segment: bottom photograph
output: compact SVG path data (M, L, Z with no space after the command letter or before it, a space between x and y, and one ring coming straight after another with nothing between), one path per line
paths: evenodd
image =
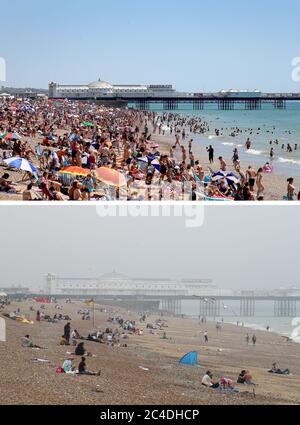
M43 206L2 207L2 240L5 241L1 256L0 309L0 405L59 405L132 406L275 405L300 405L300 341L299 220L298 207L270 206L193 206L175 207L117 207Z

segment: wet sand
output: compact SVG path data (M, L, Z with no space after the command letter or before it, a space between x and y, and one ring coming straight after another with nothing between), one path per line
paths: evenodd
M152 313L145 323L139 323L139 314L112 307L109 312L100 312L100 306L96 306L95 319L96 327L104 330L108 327L116 328L119 326L106 323L109 317L119 314L126 320L136 320L139 328L144 330L144 336L130 335L124 342L128 343L128 348L114 347L85 341L86 349L97 357L87 358L87 367L92 370L102 369L101 377L71 376L56 373L54 369L68 357L66 351L74 351L74 347L58 346L65 322L54 324L43 322L26 325L7 319L7 343L0 343L0 355L3 364L0 370L1 394L0 404L86 404L90 405L121 404L170 404L191 405L212 404L224 405L239 404L300 404L300 346L272 333L257 331L257 346L247 346L245 338L248 329L225 324L221 332L217 332L215 324L200 325L197 320L165 316L168 326L162 331L154 331L153 335L146 327L147 323L153 323L160 317L160 313ZM256 398L253 394L253 387L237 385L241 392L237 395L227 395L202 387L201 380L207 369L213 370L216 380L225 375L235 381L241 369L249 369L258 385L255 389ZM70 304L63 304L63 313L72 316L72 329L76 328L84 337L94 329L91 321L82 321L77 312L79 308L86 308L84 303L77 302ZM35 313L29 311L32 304L36 309L40 306L31 301L15 303L5 308L6 313L18 309L35 321ZM179 366L179 360L184 354L194 350L199 352L199 368ZM47 347L47 351L21 348L20 338L28 333L35 344ZM267 373L275 360L281 368L290 367L292 376L278 376ZM45 313L52 316L60 311L55 310L54 305L47 305ZM31 360L34 358L49 359L50 363L35 363ZM203 334L204 330L208 331L209 343L205 345ZM162 339L164 330L167 334L167 340ZM74 364L77 368L79 361L75 357ZM254 332L249 330L250 336Z

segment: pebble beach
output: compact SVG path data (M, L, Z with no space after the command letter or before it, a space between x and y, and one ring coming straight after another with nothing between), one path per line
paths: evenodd
M64 323L35 322L35 313L29 309L33 305L36 310L40 307L30 300L21 302L14 302L3 310L1 314L19 309L28 318L34 321L33 325L23 324L6 318L7 342L0 342L0 354L2 361L2 367L0 372L1 388L1 404L20 405L29 404L46 405L112 405L148 404L153 405L199 405L203 404L218 405L257 405L299 404L300 396L300 345L290 342L278 335L256 330L257 342L256 346L246 345L245 336L248 331L252 335L253 331L232 325L224 324L222 330L218 332L215 323L200 324L198 320L165 315L163 319L167 325L164 331L147 329L147 323L153 323L162 316L160 312L151 312L144 323L139 322L140 314L114 306L95 306L95 329L106 329L109 318L119 314L127 320L135 320L143 335L128 335L126 341L127 347L115 346L85 342L86 348L94 357L87 357L87 366L93 370L101 369L101 377L56 374L56 367L64 361L73 347L60 346L59 342L63 331ZM241 391L237 394L224 394L201 386L201 380L207 369L212 370L216 379L225 376L236 382L239 371L246 368L250 370L254 381L257 385L253 387L234 384ZM71 326L85 336L93 330L92 321L83 321L77 313L78 309L87 307L83 302L76 301L71 304L62 304L64 313L72 317ZM199 367L187 367L179 365L179 361L188 351L199 351ZM267 373L275 361L284 367L289 367L291 376L278 376ZM20 338L28 334L34 343L46 348L42 350L21 347ZM52 316L56 311L53 304L48 304L44 312ZM205 345L203 334L208 331L209 342ZM35 357L48 362L34 362ZM79 360L73 355L75 366ZM167 339L163 339L163 331L167 334Z

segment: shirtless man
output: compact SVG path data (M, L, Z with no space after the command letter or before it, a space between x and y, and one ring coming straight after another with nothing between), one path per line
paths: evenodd
M83 197L81 191L79 187L79 182L75 180L72 185L71 190L70 188L69 194L70 200L75 201L79 201L83 199Z
M256 175L256 173L254 169L250 166L249 166L247 171L246 174L247 179L249 183L249 188L252 193L254 190Z
M227 165L223 158L224 157L219 157L220 165L220 169L225 172L226 172L226 169Z

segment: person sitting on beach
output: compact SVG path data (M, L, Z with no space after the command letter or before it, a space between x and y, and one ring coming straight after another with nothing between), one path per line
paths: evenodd
M43 349L43 348L37 345L33 344L34 343L30 340L30 336L29 335L25 335L25 337L22 337L21 340L21 344L23 348L32 348Z
M72 361L74 360L71 358L69 358L65 360L62 366L62 370L63 369L65 373L72 374L70 373L75 373L75 372Z
M3 191L8 192L14 189L12 185L12 182L8 180L10 176L8 175L10 174L6 173L0 178L0 191Z
M232 392L239 392L239 390L234 387L234 384L232 380L228 378L224 377L222 377L220 381L220 389L225 391Z
M84 345L83 341L82 343L81 341L77 346L75 350L75 355L78 356L84 356L86 352Z
M238 378L237 383L251 385L256 385L253 381L252 375L251 375L249 371L245 370L242 370Z
M219 388L219 383L214 383L213 380L213 375L211 371L207 371L205 376L203 377L202 382L202 386L209 387L207 388L212 388L214 389Z
M67 339L65 335L62 335L61 338L60 345L64 346L62 345L66 346L70 345L68 340Z
M97 373L90 371L89 372L86 368L86 364L85 361L86 361L85 357L82 357L80 364L79 363L78 371L80 375L98 376L100 376L101 372L101 370L100 369Z

